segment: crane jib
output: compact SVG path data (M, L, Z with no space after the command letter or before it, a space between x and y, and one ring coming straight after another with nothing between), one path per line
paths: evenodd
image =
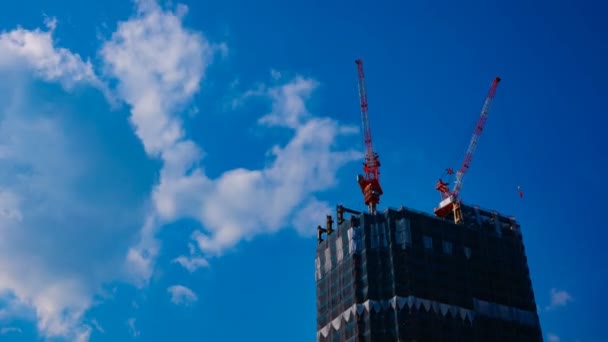
M483 104L480 116L476 125L472 136L464 159L460 169L457 173L453 189L451 193L456 199L462 187L463 178L470 166L481 135L485 126L491 105L496 92L497 86L501 79L497 76L493 81Z
M363 63L359 58L355 61L358 71L358 85L362 126L365 149L364 161L363 165L364 175L357 178L364 195L365 204L368 206L370 213L376 213L376 206L379 202L379 198L383 192L379 182L379 168L380 164L378 155L373 151L371 130L369 122L368 105L365 82L364 78Z

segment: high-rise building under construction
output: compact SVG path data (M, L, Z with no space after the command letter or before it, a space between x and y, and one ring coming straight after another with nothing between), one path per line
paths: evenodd
M368 341L543 341L520 227L514 219L475 207L461 205L463 221L459 224L406 208L374 213L359 213L339 206L335 227L329 216L326 229L319 227L319 242L316 255L317 314L317 341ZM344 218L344 211L352 213L350 217Z

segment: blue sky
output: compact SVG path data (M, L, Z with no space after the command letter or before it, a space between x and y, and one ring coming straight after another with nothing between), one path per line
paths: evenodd
M74 340L85 341L164 341L315 340L316 332L314 272L315 227L337 203L364 209L355 176L360 170L362 145L354 58L364 58L374 143L382 161L381 180L385 192L380 208L406 206L430 212L440 198L433 186L444 168L460 165L490 82L497 75L503 79L461 195L464 201L516 216L522 226L543 331L548 341L608 341L604 323L607 254L602 242L608 238L600 217L607 187L599 172L608 164L602 132L607 123L604 102L608 30L599 13L606 12L606 5L571 1L464 2L336 1L245 1L239 0L157 3L152 0L98 2L25 0L3 4L0 26L0 335L2 341ZM524 188L523 200L518 197L517 186Z

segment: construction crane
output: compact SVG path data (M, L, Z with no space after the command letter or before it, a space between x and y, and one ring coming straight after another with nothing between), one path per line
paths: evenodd
M363 66L363 62L360 58L355 61L358 71L358 85L363 133L365 149L365 153L363 167L364 175L358 175L357 180L360 186L364 196L364 201L370 213L375 214L377 204L379 204L379 199L383 192L379 182L379 169L380 165L379 156L373 151L371 131L369 121L367 96L366 92Z
M482 110L473 134L462 165L456 175L453 190L448 190L449 183L444 181L440 178L435 188L440 192L442 199L438 207L433 210L437 217L445 217L452 211L454 215L454 221L458 224L462 223L462 214L460 204L459 193L462 187L463 178L469 168L480 137L487 119L491 105L495 95L498 84L501 79L497 76L492 83L483 105Z

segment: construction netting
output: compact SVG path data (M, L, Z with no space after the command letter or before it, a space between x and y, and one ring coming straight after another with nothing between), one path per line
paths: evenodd
M317 341L388 341L431 338L454 340L467 340L489 339L495 341L511 337L521 340L537 341L542 339L519 226L512 220L472 208L465 208L468 224L461 226L420 213L403 208L373 215L365 214L355 215L341 223L318 247L316 259L317 303Z

